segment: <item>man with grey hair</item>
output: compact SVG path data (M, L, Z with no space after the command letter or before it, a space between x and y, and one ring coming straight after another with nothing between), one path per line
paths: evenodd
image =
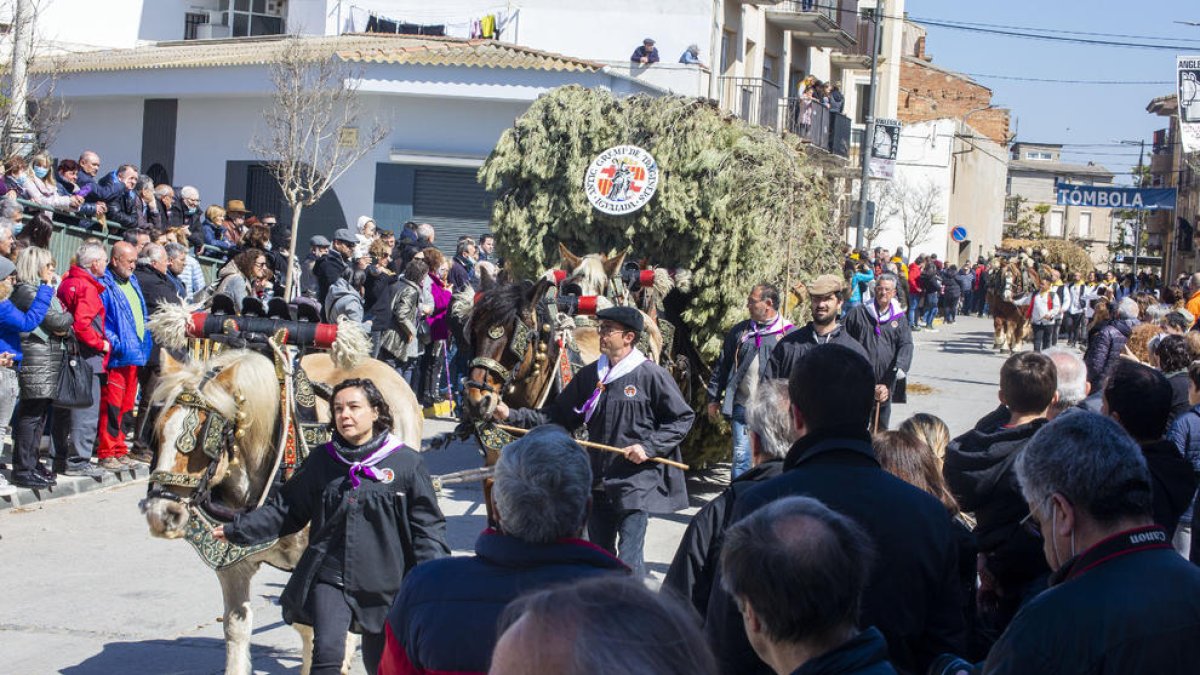
M747 402L746 417L751 455L751 468L734 479L728 488L702 508L691 520L682 538L662 586L672 589L693 605L701 616L705 615L717 567L721 547L738 495L751 487L781 474L784 456L797 438L791 419L787 380L774 379L760 382L752 400Z
M899 281L895 275L888 273L877 278L874 300L857 305L847 313L845 320L846 332L864 348L876 377L875 393L876 411L872 425L875 432L887 430L890 419L891 405L899 382L905 379L911 366L914 349L911 327L905 320L904 312L895 296Z
M125 164L120 166L116 172L104 176L98 183L99 189L105 193L105 200L107 204L107 220L116 223L125 228L138 226L139 199L137 190L140 178L138 168L131 164ZM150 181L151 191L154 184Z
M1138 325L1139 307L1134 298L1126 297L1117 304L1116 317L1101 329L1084 356L1088 371L1088 380L1094 390L1100 390L1105 380L1120 358L1134 326Z
M178 199L173 201L169 208L167 215L167 222L170 227L186 226L190 228L198 228L202 220L203 215L199 209L200 201L200 193L195 187L188 185L181 188L178 192Z
M1150 473L1139 447L1116 422L1093 413L1067 415L1045 426L1031 439L1015 463L1016 473L1032 517L1028 525L1042 536L1045 558L1054 571L1048 589L1027 603L989 653L983 672L991 675L1042 673L1192 673L1200 661L1200 642L1194 638L1200 627L1200 570L1172 550L1169 537L1151 518L1152 490Z
M587 454L562 427L545 424L505 448L497 464L491 495L496 526L478 536L474 557L458 557L429 561L413 569L407 576L388 616L387 640L379 672L486 672L495 642L497 622L506 605L524 593L545 587L605 575L627 575L629 570L620 561L603 550L580 539L591 504L592 472Z
M427 223L421 223L416 227L417 243L421 249L434 245L436 234L433 226Z
M149 243L142 250L134 272L144 300L146 311L151 314L164 305L177 305L184 303L184 292L182 284L171 278L168 253L162 245ZM137 380L140 391L144 392L138 403L136 420L138 428L130 455L133 460L149 463L153 460L152 450L144 440L144 425L149 419L149 396L145 394L153 390L160 370L161 346L154 344L143 367L137 369ZM176 357L181 358L186 355L177 353Z
M1057 378L1057 396L1047 412L1047 418L1051 419L1074 410L1082 410L1081 405L1088 397L1092 388L1087 380L1086 366L1082 358L1073 350L1055 346L1042 351L1042 354L1050 358L1055 365Z
M770 503L731 527L721 557L723 587L736 600L750 644L758 655L777 675L787 675L796 672L885 675L896 673L888 661L886 640L876 627L859 630L860 608L874 558L874 546L861 526L810 497L791 496Z
M104 360L111 347L104 330L105 310L101 297L104 286L102 281L108 261L108 253L98 241L82 244L77 250L75 260L58 288L57 295L63 307L73 318L73 330L81 355L93 369L92 390L93 406L86 408L59 408L55 410L51 432L54 451L54 470L72 476L102 477L103 471L90 463L96 441Z
M13 258L13 244L14 240L13 233L13 225L16 222L4 218L0 223L0 255L7 258Z

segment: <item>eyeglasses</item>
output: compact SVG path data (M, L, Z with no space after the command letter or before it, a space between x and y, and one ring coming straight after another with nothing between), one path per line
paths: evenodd
M254 264L259 267L265 267L267 266L267 262L265 261L258 261Z
M1040 540L1043 536L1040 523L1035 519L1032 509L1018 524L1026 533Z
M616 332L620 333L627 332L628 329L622 326L607 325L609 326L602 326L598 328L598 333L603 336Z

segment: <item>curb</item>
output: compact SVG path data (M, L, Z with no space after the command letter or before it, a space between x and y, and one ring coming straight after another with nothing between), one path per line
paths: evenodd
M93 478L59 475L57 485L44 489L38 490L19 488L16 494L6 497L0 497L0 512L13 509L37 506L53 500L115 486L141 482L145 482L149 474L149 466L139 465L133 468L119 472L108 472L99 480Z

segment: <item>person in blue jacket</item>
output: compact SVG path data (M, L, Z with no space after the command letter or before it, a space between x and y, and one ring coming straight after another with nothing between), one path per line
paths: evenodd
M20 333L34 330L42 321L49 309L54 293L52 269L48 268L42 272L40 285L34 300L27 311L21 312L10 300L15 281L16 267L9 259L0 256L0 316L0 431L6 444L11 437L9 422L20 394L17 373L22 358ZM31 462L25 462L14 456L13 483L21 487L47 488L50 483L34 473L36 458ZM8 493L11 488L6 481L0 480L0 494Z
M104 332L111 348L101 392L100 420L96 454L102 469L116 471L128 468L131 462L123 428L124 419L133 409L137 391L137 370L145 365L152 347L151 335L145 324L149 316L138 280L133 274L137 257L136 249L129 243L122 241L113 245L109 268L101 281L105 288L101 295L105 310Z

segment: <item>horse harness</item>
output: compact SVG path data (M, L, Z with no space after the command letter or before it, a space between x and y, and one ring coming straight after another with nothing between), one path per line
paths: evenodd
M559 322L559 315L555 289L550 289L536 305L533 317L533 326L526 322L523 314L517 317L506 351L516 357L516 363L511 369L506 367L498 360L482 356L475 357L468 363L469 369L481 368L501 381L498 387L483 381L468 379L465 383L466 387L501 396L512 391L518 383L540 376L548 357L549 346L557 342L561 354L562 340L556 338ZM502 338L506 330L504 326L496 325L489 328L487 335L493 339ZM532 359L526 358L532 344L534 355Z

